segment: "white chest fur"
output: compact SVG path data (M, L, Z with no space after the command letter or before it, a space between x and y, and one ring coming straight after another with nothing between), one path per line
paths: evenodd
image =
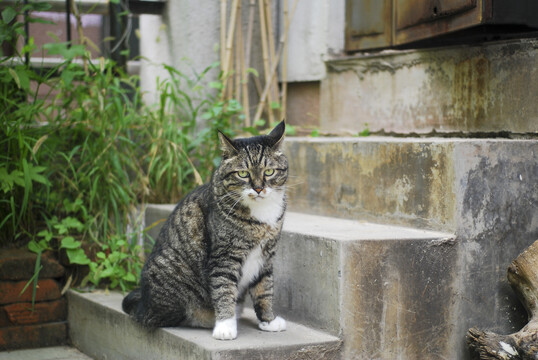
M284 191L275 191L270 189L266 189L267 193L263 194L265 196L255 199L250 198L247 196L245 197L246 201L245 201L250 210L251 216L260 222L265 223L271 226L276 226L278 219L281 217L284 203Z
M256 278L259 274L263 266L264 262L262 255L261 246L256 246L247 257L242 269L242 276L239 283L238 289L241 294Z

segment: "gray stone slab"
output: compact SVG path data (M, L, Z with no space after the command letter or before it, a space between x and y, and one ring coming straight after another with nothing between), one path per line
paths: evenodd
M4 352L0 352L0 360L93 360L90 357L82 353L78 350L72 347L66 346L58 346L56 347L52 347L33 349L29 349Z
M340 339L289 321L286 332L276 333L269 333L258 330L253 310L246 309L238 328L238 339L231 341L219 341L212 338L210 329L164 328L150 331L140 326L121 311L122 294L116 293L89 293L83 294L70 291L68 295L69 301L69 312L70 334L72 342L83 351L96 359L115 359L119 360L152 359L282 359L339 358Z
M285 220L282 238L275 261L275 309L291 319L339 335L344 339L344 358L357 359L412 359L441 358L448 355L452 349L450 340L454 327L449 315L453 309L457 292L453 285L457 274L458 248L455 236L447 233L421 230L288 212Z
M538 39L514 40L437 48L397 51L392 50L358 55L341 59L327 61L327 74L321 83L320 120L322 131L334 134L357 134L367 127L372 131L383 131L404 134L439 132L471 133L489 132L536 133L538 129L538 103L535 98L538 88L538 69L535 65L535 60L538 55Z

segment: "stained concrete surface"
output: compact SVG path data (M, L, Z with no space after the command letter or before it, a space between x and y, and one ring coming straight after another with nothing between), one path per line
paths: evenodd
M371 131L385 131L405 134L439 132L483 133L500 132L537 134L538 130L538 103L535 98L538 88L538 69L535 64L538 53L538 39L522 39L501 42L430 49L376 52L327 62L327 77L321 81L321 130L335 134L357 134L367 126Z
M54 347L42 348L35 349L15 350L17 351L0 352L0 360L92 360L92 358L82 353L75 348L67 346L58 346Z
M258 329L254 311L247 308L238 324L238 339L231 341L214 340L211 335L211 329L199 329L174 327L150 330L143 328L121 310L122 294L116 292L79 294L73 291L68 291L69 309L70 338L75 345L96 359L134 360L139 359L143 360L190 359L196 360L205 359L243 359L247 360L260 359L291 359L295 360L320 359L339 359L341 341L334 336L288 321L286 331L275 333L265 332Z
M455 325L449 315L452 311L457 299L457 290L452 286L457 275L458 249L457 239L452 235L445 233L287 212L282 237L275 260L275 308L289 318L338 335L344 340L343 359L419 359L442 358L454 352L450 337Z
M432 286L449 283L453 295L446 297L447 304L438 309L450 325L450 331L444 333L449 340L445 353L459 359L469 358L464 340L467 330L473 326L504 333L516 332L525 322L526 314L507 282L506 270L511 261L538 237L538 140L401 138L369 137L365 138L330 138L322 139L298 138L286 140L286 151L290 156L290 172L289 207L292 211L442 230L455 233L457 241L450 253L450 262L455 276L447 277L433 265L428 267L428 261L420 260L421 248L416 246L414 258L422 264L416 271L423 267L422 284L427 283L426 272L431 272L432 283L426 288L424 300L436 299L429 292ZM373 303L364 302L368 295L373 296L378 291L362 294L356 292L357 308L376 309ZM364 247L358 254L366 258L377 258L375 247ZM406 258L390 252L378 258L391 259L397 263ZM404 295L400 287L392 289L393 299L387 306ZM397 283L401 279L386 271L382 277L392 279ZM402 342L400 348L407 358L414 358ZM446 268L446 259L441 255L438 260L440 269ZM410 306L395 311L411 310L423 316L417 307ZM419 263L411 262L406 265L410 270ZM402 332L392 330L393 335ZM397 276L412 276L404 273Z

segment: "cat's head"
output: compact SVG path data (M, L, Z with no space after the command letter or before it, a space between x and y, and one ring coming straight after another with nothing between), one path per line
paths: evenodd
M230 196L234 196L245 205L265 202L283 200L285 185L288 175L288 162L286 156L279 150L284 140L285 122L282 121L267 135L231 140L219 131L219 139L222 152L222 161L217 171L225 190Z

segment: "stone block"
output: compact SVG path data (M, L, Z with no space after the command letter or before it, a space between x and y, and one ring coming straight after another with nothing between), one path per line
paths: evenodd
M293 320L328 331L344 338L343 359L412 359L449 358L454 350L454 325L452 317L457 296L457 289L452 285L457 277L458 245L454 236L450 234L295 213L287 213L282 238L275 261L275 307L278 312Z
M288 195L289 199L288 204L291 211L335 217L349 218L358 220L401 225L445 231L453 231L456 220L456 202L453 152L455 145L455 141L440 139L399 139L384 137L367 137L365 138L288 138L285 143L287 154L295 154L289 157L290 177Z
M37 255L26 249L16 248L18 249L3 249L0 253L0 280L28 280L34 275L34 271ZM42 265L39 275L39 279L54 278L61 278L64 274L64 269L55 258L50 254L46 253L42 255L40 264Z
M31 283L21 295L21 293L28 281L10 282L12 281L2 281L0 284L0 305L24 302L30 302L32 299L32 285ZM50 279L46 279L42 280L39 280L37 286L35 301L44 301L60 299L61 295L59 283L54 280Z
M84 294L68 291L70 338L74 345L90 356L97 359L136 360L163 360L180 358L185 360L214 359L254 360L259 359L305 360L318 358L329 359L340 359L340 340L333 336L288 321L286 331L277 333L259 331L253 310L246 309L238 325L238 339L231 341L220 341L212 338L210 329L178 328L164 328L149 330L142 327L121 310L121 303L123 296L119 293L88 293Z
M348 135L357 134L367 127L372 131L382 131L403 134L430 133L434 131L438 133L526 133L535 134L538 130L536 118L538 107L535 96L538 91L538 70L534 65L538 50L538 39L522 39L443 48L377 52L327 61L327 75L321 83L320 121L322 130L332 134Z
M5 327L9 326L34 324L50 322L56 322L65 321L67 318L67 308L65 299L61 298L60 300L41 302L35 303L33 311L31 303L17 303L1 306L0 307L0 327Z
M20 326L16 326L0 328L0 351L17 349L47 347L61 345L67 342L67 322L56 322L54 323Z

